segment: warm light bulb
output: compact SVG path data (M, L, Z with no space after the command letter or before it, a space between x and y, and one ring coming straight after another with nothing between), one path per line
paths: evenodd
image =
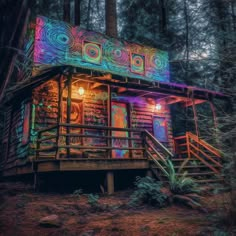
M155 106L156 110L161 110L162 106L160 104L156 104L156 108Z
M79 87L78 92L80 96L84 95L85 90L84 89L83 87Z

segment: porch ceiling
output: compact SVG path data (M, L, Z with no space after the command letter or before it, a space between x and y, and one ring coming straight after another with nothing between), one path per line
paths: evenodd
M56 67L49 68L38 75L33 77L29 80L21 83L16 86L10 88L5 95L4 103L8 101L12 98L25 92L42 83L47 81L51 79L57 79L62 76L66 77L71 71L74 79L85 80L88 82L93 82L95 87L99 86L99 84L108 85L114 88L118 88L119 93L129 93L137 94L137 96L151 97L165 100L169 104L180 102L184 102L186 106L191 105L194 99L195 104L201 103L205 101L212 100L213 98L222 99L228 99L228 96L221 93L205 89L198 88L180 84L159 82L160 81L149 81L131 78L108 74L81 68L75 68L67 66L62 66Z

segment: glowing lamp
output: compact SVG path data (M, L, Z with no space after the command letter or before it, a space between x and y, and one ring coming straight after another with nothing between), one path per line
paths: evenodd
M156 104L156 106L155 107L157 111L161 110L162 108L161 104Z
M84 89L83 87L79 87L78 92L80 96L84 95L85 90Z

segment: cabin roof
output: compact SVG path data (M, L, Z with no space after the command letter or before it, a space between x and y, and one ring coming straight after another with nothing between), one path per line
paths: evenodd
M125 77L115 75L111 74L103 74L97 71L75 67L67 66L59 66L55 67L52 67L44 70L39 74L31 78L8 89L4 97L4 103L11 101L12 98L16 97L31 91L34 88L51 79L58 79L62 76L66 76L71 72L74 79L78 78L94 82L95 83L101 83L105 85L109 85L113 87L122 87L127 89L127 91L135 91L148 92L154 94L160 94L168 96L183 98L192 98L204 101L211 100L215 98L220 99L225 99L229 98L225 94L218 92L182 84L178 84L169 82L151 81L147 81L135 78Z

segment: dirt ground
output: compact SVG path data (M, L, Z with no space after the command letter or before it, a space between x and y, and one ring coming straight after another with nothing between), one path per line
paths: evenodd
M197 235L213 235L209 230L214 226L210 216L220 207L222 207L221 203L222 195L209 195L204 198L205 206L206 211L200 211L187 208L183 206L172 205L161 209L145 206L139 207L135 209L127 207L127 205L131 191L124 191L116 193L113 196L99 195L99 204L104 207L100 209L95 208L88 204L87 197L83 195L79 198L70 194L48 193L35 193L28 187L20 183L0 183L0 236L71 236L81 235L82 236L90 236L94 235L98 236L149 236L154 235L158 236ZM60 227L46 227L39 224L41 218L55 213L59 217L60 223Z

